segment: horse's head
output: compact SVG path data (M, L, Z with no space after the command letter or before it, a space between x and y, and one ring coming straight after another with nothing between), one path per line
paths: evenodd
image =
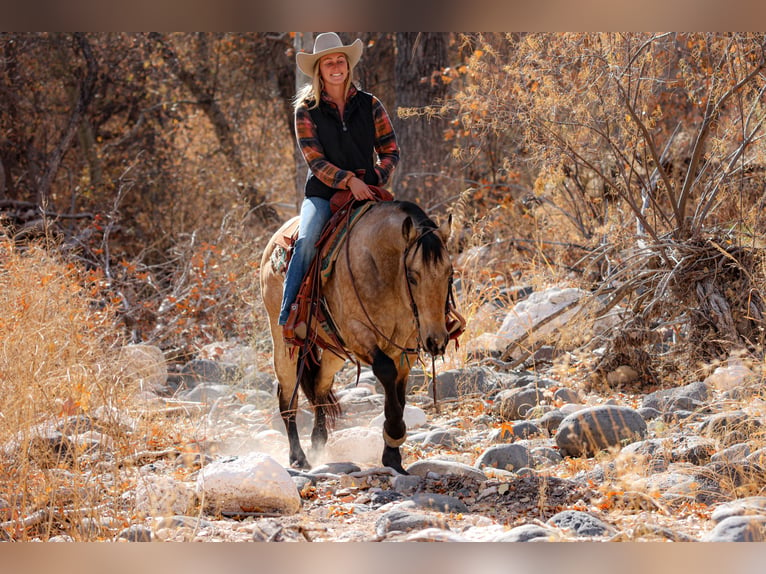
M402 231L407 247L404 254L407 294L414 313L420 341L428 353L434 356L443 354L449 341L449 335L445 323L447 305L453 270L452 263L446 248L446 244L450 234L451 216L440 227L425 216L413 219L411 214L403 220Z

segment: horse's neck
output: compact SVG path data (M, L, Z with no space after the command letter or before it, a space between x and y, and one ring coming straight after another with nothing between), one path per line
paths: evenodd
M375 276L381 287L394 283L403 271L402 259L405 246L403 241L401 221L392 214L384 213L374 214L379 218L365 226L359 238L351 240L360 248L353 250L358 254L353 263L354 267L367 267L364 272Z

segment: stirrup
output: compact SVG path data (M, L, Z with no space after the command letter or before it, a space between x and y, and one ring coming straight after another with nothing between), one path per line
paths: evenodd
M296 324L289 323L282 326L282 333L283 339L286 344L299 346L306 340L308 328L306 322L301 321Z

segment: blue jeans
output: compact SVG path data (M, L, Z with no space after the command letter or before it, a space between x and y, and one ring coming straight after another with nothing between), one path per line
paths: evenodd
M306 197L303 201L300 214L299 234L293 248L293 253L286 274L283 291L283 298L278 323L282 325L286 324L290 311L290 307L294 303L305 275L316 253L316 244L325 225L332 215L329 200L316 197Z

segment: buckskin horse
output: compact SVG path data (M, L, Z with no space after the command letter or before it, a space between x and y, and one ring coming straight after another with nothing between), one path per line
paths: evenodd
M439 227L415 203L400 201L371 202L365 213L347 230L334 262L334 269L320 278L323 307L346 353L332 352L320 346L313 337L307 336L303 354L284 341L282 327L277 323L282 297L284 266L275 265L279 238L285 236L298 217L285 223L271 238L262 256L260 275L262 298L268 314L273 345L273 364L278 381L279 408L288 434L290 465L295 468L311 468L300 443L296 422L298 384L314 410L314 422L311 436L312 454L322 452L328 437L327 427L341 412L332 388L335 373L352 357L359 363L370 366L385 391L382 464L404 474L400 447L406 439L406 426L403 418L408 374L422 348L433 357L443 354L452 334L445 323L450 323L451 289L453 268L446 246L450 231L451 217ZM306 364L299 365L300 356L305 357Z

